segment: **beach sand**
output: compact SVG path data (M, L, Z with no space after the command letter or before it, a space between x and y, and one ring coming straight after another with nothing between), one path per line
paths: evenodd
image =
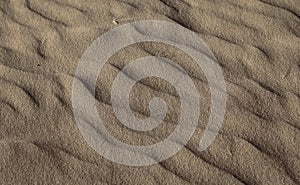
M0 0L0 7L0 140L0 184L238 184L300 184L300 26L300 0L294 0L166 0L98 0ZM226 112L222 127L213 143L203 153L197 150L210 113L210 91L203 71L187 54L175 48L162 43L146 42L134 44L121 50L109 59L98 78L96 89L96 107L110 133L123 142L134 145L151 145L167 137L174 129L178 120L178 108L179 102L175 89L166 81L152 77L144 79L133 88L130 99L130 105L137 117L144 117L149 115L148 103L152 97L159 96L166 100L169 107L164 123L154 130L143 133L128 129L117 120L111 106L110 92L113 80L123 67L136 59L146 56L156 56L165 57L181 65L192 78L200 93L201 113L197 129L190 141L176 155L155 165L140 167L126 166L109 161L92 149L84 139L75 122L72 105L72 86L76 69L82 55L92 42L106 32L121 25L140 20L162 20L176 23L194 32L205 41L219 62L226 82L227 96Z

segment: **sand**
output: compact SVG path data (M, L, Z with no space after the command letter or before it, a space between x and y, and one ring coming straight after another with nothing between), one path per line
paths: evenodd
M149 1L119 0L87 0L0 0L0 109L0 148L0 184L273 184L300 184L300 22L300 0L183 0L153 0ZM210 93L205 76L201 70L188 55L177 49L161 43L145 42L126 47L114 55L107 63L98 79L96 90L96 103L99 114L105 122L108 130L121 141L134 145L149 145L160 141L173 131L178 120L178 100L175 89L168 82L155 78L145 78L133 88L130 100L132 109L137 117L149 116L148 103L153 96L162 97L172 109L169 109L163 124L153 131L135 132L122 125L115 117L111 106L110 91L113 80L121 69L131 61L146 56L157 56L169 58L182 66L193 79L201 95L201 118L195 134L185 147L172 157L155 165L140 167L126 166L109 161L100 155L89 146L78 129L72 110L72 87L75 71L82 55L89 45L100 36L115 27L138 20L162 20L174 22L194 32L206 42L222 67L227 89L227 105L225 118L221 129L214 142L203 152L198 151L199 142L208 119L210 107Z

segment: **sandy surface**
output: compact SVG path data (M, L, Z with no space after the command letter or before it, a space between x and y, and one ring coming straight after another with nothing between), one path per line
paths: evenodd
M273 184L300 184L300 19L300 0L295 0L183 0L153 0L149 1L119 0L98 1L94 0L0 0L0 6L0 130L0 184ZM138 145L152 144L158 142L172 132L178 119L178 102L174 88L165 81L153 78L145 79L133 88L131 99L131 106L137 117L149 115L148 104L151 97L160 96L173 108L169 109L163 125L154 130L145 133L135 132L124 127L114 116L111 108L110 91L113 79L126 64L142 56L162 56L177 62L187 71L200 91L202 110L198 128L189 143L173 157L158 164L145 167L132 167L120 165L105 159L94 151L84 140L75 123L71 103L73 77L81 56L87 47L97 38L110 29L129 22L147 19L175 22L193 31L207 43L221 64L226 82L228 97L226 113L222 128L213 144L204 152L196 151L209 115L209 103L210 95L206 80L201 70L190 57L178 49L159 43L142 43L129 46L115 54L109 61L99 77L96 90L97 107L99 114L105 120L108 130L117 138L127 143Z

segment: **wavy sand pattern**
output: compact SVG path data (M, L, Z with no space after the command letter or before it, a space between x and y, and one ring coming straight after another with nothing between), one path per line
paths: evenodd
M154 0L150 1L120 0L60 0L0 0L0 7L0 106L0 137L0 178L1 184L273 184L300 184L300 17L300 0L183 0ZM127 167L108 161L95 152L84 140L75 124L71 103L71 92L74 73L81 56L92 41L107 31L121 24L144 19L166 20L177 23L197 33L209 46L222 66L227 87L228 99L226 116L221 130L213 144L205 152L198 152L197 148L209 115L210 94L205 77L200 69L191 58L178 49L159 43L140 43L125 48L114 55L107 64L99 77L96 92L98 113L106 121L108 130L117 138L131 144L152 144L159 141L172 132L178 118L178 97L174 88L167 82L154 78L143 79L132 91L131 106L137 117L149 116L148 103L152 96L161 96L174 109L169 109L163 124L156 129L145 133L134 132L121 125L113 114L111 106L110 91L113 79L126 64L142 56L161 56L169 58L182 66L192 77L201 94L202 111L198 129L187 146L171 158L156 165L145 167Z

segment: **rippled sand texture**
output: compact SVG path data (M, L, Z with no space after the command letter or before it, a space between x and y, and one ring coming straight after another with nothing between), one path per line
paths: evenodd
M173 0L153 0L149 1L119 0L100 1L88 0L0 0L0 104L1 108L0 121L0 178L1 184L237 184L300 184L300 10L300 0ZM108 161L95 152L84 140L75 123L71 103L71 92L74 73L80 58L87 47L98 37L110 29L132 21L146 19L165 20L177 23L197 33L209 46L221 64L226 82L228 94L227 112L222 128L213 144L204 152L198 152L197 148L209 115L210 94L206 80L200 68L183 52L175 48L159 43L141 43L130 46L116 53L109 61L99 77L96 93L98 112L113 135L124 142L137 145L153 144L166 137L175 128L178 117L178 98L173 87L165 81L153 78L145 79L133 88L131 99L131 106L137 117L149 116L148 103L152 96L162 96L171 107L163 124L155 130L144 133L135 132L126 128L119 123L112 112L110 96L110 90L113 79L126 64L140 57L150 55L167 57L181 65L192 77L201 95L201 116L199 127L186 147L171 158L156 165L145 167L127 167Z

